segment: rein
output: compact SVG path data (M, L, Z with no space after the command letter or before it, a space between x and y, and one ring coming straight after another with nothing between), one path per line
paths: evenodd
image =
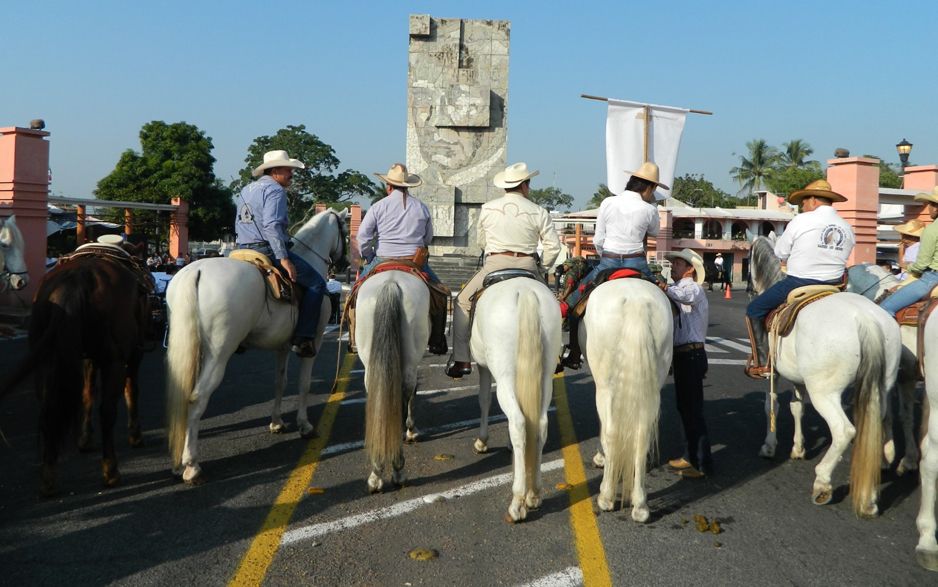
M291 235L291 240L300 244L319 258L326 263L327 267L331 269L335 268L339 263L339 261L334 261L330 258L325 257L305 242L300 239L295 235ZM330 209L330 212L335 216L339 228L341 249L338 259L341 260L346 257L346 236L344 222L340 219L335 211Z

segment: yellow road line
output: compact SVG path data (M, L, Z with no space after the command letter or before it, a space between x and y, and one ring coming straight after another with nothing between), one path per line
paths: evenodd
M590 496L581 454L574 430L566 393L565 380L561 374L554 378L554 397L561 437L566 479L570 486L571 522L574 532L578 558L583 577L585 587L611 587L612 583Z
M318 437L309 441L297 465L291 474L248 551L243 558L229 585L260 585L273 561L280 544L282 536L298 504L305 494L314 474L322 452L328 442L334 422L348 386L349 372L357 359L357 355L346 354L336 392L330 395L316 428Z

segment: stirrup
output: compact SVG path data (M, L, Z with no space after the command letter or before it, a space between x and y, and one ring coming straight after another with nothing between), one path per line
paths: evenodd
M578 356L574 357L571 351L561 358L560 363L564 368L568 368L572 370L578 370L582 367L581 357L582 353L577 353ZM566 347L569 348L569 345Z
M744 373L749 377L755 379L765 379L773 377L773 370L768 366L753 366L754 360L753 355L748 355Z

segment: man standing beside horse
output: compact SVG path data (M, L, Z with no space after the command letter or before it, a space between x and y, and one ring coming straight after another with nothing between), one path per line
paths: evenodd
M768 334L765 324L765 319L771 311L786 301L788 294L796 288L809 285L841 285L849 256L855 244L855 236L852 228L832 207L833 202L846 202L846 197L833 191L829 183L823 179L810 184L804 189L793 192L788 198L789 203L801 206L801 212L789 224L775 245L775 255L787 264L787 277L777 282L747 305L746 316L753 353L747 363L746 374L757 379L771 376L771 370L768 365Z
M470 280L456 299L453 322L453 354L446 375L457 379L472 372L469 348L470 332L469 316L473 295L482 288L485 276L494 271L505 269L523 269L533 273L543 282L541 266L551 267L560 252L560 242L549 215L545 209L527 199L530 189L530 179L539 174L538 170L529 173L526 163L517 163L496 174L493 180L495 186L507 190L504 197L485 203L482 207L477 226L477 243L487 253L483 266ZM543 249L543 257L538 263L537 250L539 242Z
M299 256L289 250L290 242L286 189L291 185L294 168L305 169L304 163L289 157L286 151L276 150L264 154L263 163L253 170L252 176L258 180L246 186L240 193L237 201L238 213L235 223L237 238L237 248L252 249L268 256L275 265L288 275L290 280L301 286L306 290L300 303L297 322L292 342L294 352L301 357L313 357L317 353L314 342L326 289L323 277Z

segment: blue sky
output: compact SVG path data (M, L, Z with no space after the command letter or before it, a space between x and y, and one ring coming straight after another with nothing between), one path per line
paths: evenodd
M905 138L914 144L912 163L938 165L938 62L935 49L938 2L600 2L372 2L49 2L0 2L0 84L0 126L28 126L29 119L44 118L51 135L52 192L71 197L88 197L126 149L139 150L138 130L150 120L193 123L214 140L217 175L227 181L238 173L253 139L299 123L334 148L343 168L382 173L405 156L406 91L409 14L512 21L508 105L509 163L522 160L542 172L532 187L558 186L584 205L605 178L605 104L578 97L587 94L711 111L713 116L688 115L676 174L697 173L733 194L737 188L728 175L748 141L762 137L775 146L797 137L810 142L822 163L839 147L897 162L895 144Z

